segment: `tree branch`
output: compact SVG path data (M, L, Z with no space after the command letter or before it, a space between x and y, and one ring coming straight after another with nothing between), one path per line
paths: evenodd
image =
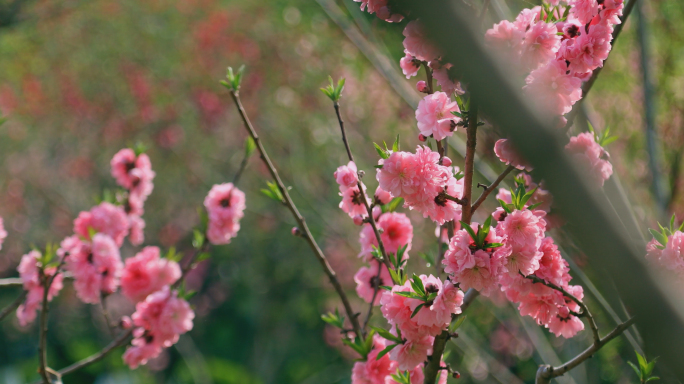
M6 278L4 279L0 279L0 288L9 287L19 287L23 286L23 281L19 278Z
M383 257L383 261L387 268L391 267L382 239L375 220L373 216L372 209L368 202L363 183L361 181L361 173L359 171L357 185L361 195L361 199L366 209L368 216L368 221L373 229L379 248ZM334 102L335 111L342 134L343 141L350 161L355 162L348 142L346 136L346 132L344 127L344 123L341 116L338 102Z
M508 174L516 168L511 165L509 165L498 177L491 185L487 186L483 186L484 190L479 198L475 202L471 207L471 213L474 213L479 207Z
M276 183L285 201L284 202L292 214L298 225L302 236L310 246L320 264L343 303L346 312L357 336L362 339L362 335L358 320L341 285L340 284L335 273L324 254L316 242L305 221L292 200L274 165L271 161L243 107L239 96L239 92L235 90L230 90L230 94L248 132L254 140L262 160L267 167L272 177Z
M438 373L440 369L440 363L446 344L450 337L449 333L447 329L435 337L433 345L433 353L427 359L427 364L424 369L424 384L434 384ZM479 292L473 289L469 289L464 296L463 304L461 306L461 314L456 314L452 315L452 322L462 315L479 294Z
M11 304L6 307L1 311L0 312L0 321L1 321L10 314L17 308L19 307L24 300L26 296L26 291L22 291L22 292Z
M581 316L587 317L591 329L593 334L594 345L600 343L600 338L599 331L593 316L584 302L580 300L576 297L568 292L563 288L539 278L533 275L524 276L524 277L531 280L536 283L538 283L560 292L578 305L582 310Z
M572 369L576 367L589 358L607 343L622 333L633 324L635 319L631 318L617 326L614 330L584 351L569 361L558 367L553 367L549 365L543 365L539 367L536 376L536 384L549 384L551 378L559 377Z
M39 338L39 361L40 365L39 372L43 380L44 384L51 384L48 374L47 359L47 342L48 322L47 324L49 308L48 300L50 288L56 277L60 272L60 269L65 262L64 258L62 258L53 275L48 278L45 274L44 266L41 266L39 270L39 276L43 285L43 290L42 307L40 319Z
M464 203L462 213L462 220L466 223L470 223L472 216L472 210L470 204L472 200L472 186L474 171L474 160L477 141L476 135L478 124L478 109L477 102L471 96L470 105L470 109L468 112L468 120L466 149L465 164L464 189L464 194L463 199Z

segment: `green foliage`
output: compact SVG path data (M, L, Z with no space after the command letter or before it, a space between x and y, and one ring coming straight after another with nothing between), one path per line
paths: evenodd
M610 136L610 129L608 126L602 133L598 133L593 126L590 121L587 121L587 124L590 131L594 136L594 140L602 147L606 147L609 144L617 140L618 136Z
M221 80L220 83L225 87L231 91L235 92L239 91L245 67L243 64L239 69L235 72L232 67L228 67L227 70L226 80Z
M501 243L489 243L485 240L491 229L492 216L490 214L485 221L483 225L478 225L477 232L474 231L470 225L460 220L461 227L467 231L473 240L474 242L475 249L490 249L500 247L504 245Z
M280 190L280 189L276 183L271 181L267 181L267 184L268 188L266 189L261 189L261 192L272 199L281 203L284 203L284 198Z
M376 331L372 330L370 331L365 340L365 341L360 339L359 337L355 337L353 341L345 338L342 339L342 342L346 345L350 347L360 355L361 357L360 361L366 361L368 358L368 354L372 351L373 345L373 337Z
M672 235L675 231L682 231L684 228L684 222L678 227L676 227L675 222L676 218L674 213L671 218L669 223L669 227L663 227L658 221L659 230L649 228L649 231L653 237L659 244L656 244L656 247L661 250L664 249L668 242L668 237Z
M637 358L638 362L638 366L630 361L628 363L636 373L639 379L641 384L660 379L660 378L656 376L652 376L653 371L657 360L657 357L652 360L653 361L648 362L646 358L635 351Z
M331 325L341 329L344 329L344 321L345 317L341 315L340 314L338 309L336 308L334 313L330 312L327 314L321 315L322 320Z
M526 191L526 188L522 180L516 178L516 190L510 189L512 203L507 203L504 201L499 199L499 203L506 213L511 213L515 210L524 210L526 205L529 200L534 194L536 192L537 188L530 191ZM537 207L539 203L531 206L527 209L533 209Z
M345 78L340 78L337 83L337 85L335 85L331 76L328 77L330 84L324 88L320 88L322 92L326 94L334 103L338 103L344 88Z
M386 204L381 206L382 212L384 213L397 211L395 210L402 205L404 201L404 199L400 197L394 197L390 202Z
M256 144L254 140L251 136L250 136L245 139L244 149L245 147L245 158L249 157L253 154L256 149Z
M399 384L411 384L410 373L409 371L402 372L398 369L396 374L392 374L391 377Z

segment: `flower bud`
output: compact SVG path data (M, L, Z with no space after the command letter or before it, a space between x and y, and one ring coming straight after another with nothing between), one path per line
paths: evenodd
M120 327L123 329L129 329L131 328L133 324L132 319L128 316L123 316L120 321Z
M418 139L419 141L424 142L425 142L427 138L425 138L427 137L421 134L419 134Z
M372 209L373 217L376 221L382 213L382 211L381 207L377 206L376 206Z
M355 225L360 226L362 225L364 221L363 216L359 215L357 215L353 217L353 221Z
M293 227L291 231L292 235L295 236L301 236L302 234L299 228L297 227Z
M447 167L451 166L452 162L449 157L444 156L442 159L442 165Z
M428 88L426 82L422 80L420 81L418 81L416 85L417 90L422 93L426 93L428 92Z

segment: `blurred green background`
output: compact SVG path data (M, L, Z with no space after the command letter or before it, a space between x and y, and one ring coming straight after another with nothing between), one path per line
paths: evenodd
M116 187L109 173L109 160L118 149L139 142L146 144L156 173L155 189L146 206L146 243L191 253L190 233L198 221L197 209L213 184L231 181L240 163L246 134L226 92L218 83L228 65L247 67L242 89L243 101L292 194L359 311L367 308L354 294L353 275L360 265L357 227L337 207L339 196L331 174L346 159L332 105L318 89L326 84L328 75L348 79L341 107L359 167L366 170L369 189L376 188L371 167L377 160L371 141L392 140L399 132L405 149L417 145L414 112L318 3L339 7L350 28L361 30L380 54L389 56L396 71L402 52L402 23L393 26L360 11L352 0L286 1L177 0L1 1L0 20L0 110L9 120L0 127L0 211L9 235L0 254L0 277L15 277L18 261L32 244L41 247L69 235L77 212L89 209L103 189ZM319 315L340 305L306 243L289 234L294 222L285 209L259 193L269 175L254 156L238 186L246 192L248 206L239 235L231 244L214 248L212 257L189 276L188 286L200 292L191 300L197 314L194 329L148 366L131 371L122 365L120 349L101 362L64 378L66 383L307 383L349 383L354 354L342 348L336 331L325 326ZM676 0L653 0L644 5L649 71L655 87L654 110L661 170L656 177L649 171L644 118L645 105L636 18L632 16L587 101L587 115L600 130L607 126L621 138L609 147L616 173L620 177L644 230L666 212L683 212L681 161L684 142L684 4ZM524 318L501 297L477 300L446 359L463 374L460 383L532 382L537 365L553 355L564 361L589 345L586 332L571 340L558 339ZM50 367L60 368L100 350L110 339L99 307L79 302L69 283L52 305L48 346ZM0 383L23 383L37 378L37 326L21 328L13 315L0 324ZM559 383L633 383L637 380L625 361L635 360L632 347L620 338ZM416 230L409 269L431 272L417 252L435 253L434 225L407 211ZM496 130L488 126L481 131L480 151L496 170L502 168L491 159ZM119 317L134 310L122 296L109 297L110 312ZM608 273L594 270L580 253L574 260L590 278L603 279ZM656 202L650 187L660 177L670 198ZM525 0L498 1L500 12L531 6ZM13 300L19 290L0 290L0 308ZM597 318L605 328L614 325L600 310ZM125 258L137 251L128 245L122 251ZM598 285L610 297L610 283ZM491 23L498 21L497 12L491 11ZM384 323L379 313L373 321Z

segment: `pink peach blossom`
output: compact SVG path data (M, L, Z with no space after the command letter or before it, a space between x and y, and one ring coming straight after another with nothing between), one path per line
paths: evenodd
M337 168L334 174L334 177L339 185L340 191L343 192L346 190L357 186L358 180L357 168L354 162L350 161L347 165L343 165Z
M174 261L160 257L160 251L158 247L150 246L144 248L132 258L128 258L125 263L121 278L121 285L123 294L134 302L138 302L145 299L149 294L159 290L166 285L171 285L177 281L181 276L181 270L178 264Z
M354 277L354 281L356 282L356 293L366 302L370 303L375 294L373 305L379 305L382 292L381 291L380 286L391 286L393 283L386 266L380 266L379 262L371 262L371 267L361 267ZM378 267L383 268L378 278Z
M453 103L446 93L442 92L437 92L426 96L421 100L415 113L418 127L420 133L426 136L431 136L436 140L441 140L447 137L452 136L457 124L461 119L453 115L451 112L460 112L458 105L455 101Z
M226 244L230 243L231 238L235 237L240 228L239 220L244 216L245 204L245 194L231 183L226 183L213 186L204 200L204 205L207 211L209 219L207 233L207 239L214 245Z

